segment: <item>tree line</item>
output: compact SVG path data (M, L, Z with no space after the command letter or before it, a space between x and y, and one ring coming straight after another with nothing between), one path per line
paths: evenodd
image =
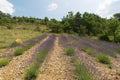
M58 21L54 19L49 20L46 25L51 29L51 32L60 33L78 34L80 36L92 36L97 37L102 40L117 42L120 42L120 13L117 13L113 15L114 16L109 19L105 18L103 18L93 13L90 13L86 12L83 14L82 14L79 12L78 11L75 15L73 12L68 12L68 14L67 15L63 17L61 21Z
M98 38L102 40L117 42L120 42L120 13L117 13L113 15L114 16L109 19L100 17L100 16L93 13L90 13L86 12L82 14L79 12L75 13L75 14L71 11L72 12L67 12L69 13L60 20L62 21L59 21L55 19L50 19L47 17L46 17L43 19L36 18L32 17L20 17L12 16L8 14L2 13L0 10L0 25L4 25L9 27L11 24L20 23L26 23L41 24L46 25L49 30L50 28L50 32L55 33L63 33L76 34L80 36L93 36Z

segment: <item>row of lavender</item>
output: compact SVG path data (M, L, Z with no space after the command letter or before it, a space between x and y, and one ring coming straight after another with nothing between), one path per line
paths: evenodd
M27 50L28 49L34 45L38 42L45 38L47 35L48 34L45 34L41 35L35 38L33 38L27 41L20 45L15 46L14 48L17 49L19 47L20 47ZM11 51L11 50L7 52L0 55L0 58L13 57L14 55L14 51Z
M24 79L27 80L35 80L39 72L39 67L40 69L41 65L43 62L45 58L49 52L50 51L51 51L54 45L54 43L56 36L55 35L51 35L47 40L42 43L34 50L34 54L33 54L31 59L29 60L31 61L27 61L33 63L26 71L25 74L26 72L25 77Z
M76 47L77 46L80 48L86 47L91 49L95 51L95 53L101 53L106 54L112 56L114 56L119 53L120 44L112 43L104 41L99 40L91 39L87 37L81 37L70 35L69 34L69 39L76 41L78 41L75 43L77 43Z
M77 47L72 41L74 40L70 40L68 36L66 35L62 35L58 38L60 39L60 44L62 44L65 49L66 56L67 55L71 57L71 61L74 66L74 70L75 78L74 76L75 80L96 80L96 77L93 76L88 69L88 67L83 59L84 59L84 56L79 55L83 58L79 58L79 56L76 56L80 53L78 49L78 45ZM73 38L72 36L71 38ZM76 54L77 52L78 54Z

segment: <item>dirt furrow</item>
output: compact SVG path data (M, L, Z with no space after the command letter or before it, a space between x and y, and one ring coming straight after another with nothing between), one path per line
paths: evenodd
M37 78L37 80L74 80L73 77L73 71L72 73L73 69L73 68L70 62L70 58L69 57L65 55L63 47L62 48L59 44L59 41L58 36L55 41L53 49L46 58L42 65L40 69L40 73Z
M0 80L23 80L23 78L21 77L24 72L24 71L33 61L31 60L35 60L32 58L36 58L32 55L35 54L36 51L35 51L37 47L39 47L42 43L48 39L48 37L46 38L42 41L36 45L32 47L32 48L27 51L24 51L26 52L22 55L17 57L14 57L13 59L7 66L0 68Z

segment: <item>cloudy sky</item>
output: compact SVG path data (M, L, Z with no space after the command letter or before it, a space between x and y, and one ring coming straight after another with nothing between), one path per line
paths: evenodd
M97 14L101 16L102 17L109 17L115 13L116 13L120 12L120 0L0 0L0 10L5 13L8 13L14 16L29 16L43 18L46 16L50 18L55 18L60 19L68 13L66 12L73 11L74 13L78 11L81 13L88 12Z

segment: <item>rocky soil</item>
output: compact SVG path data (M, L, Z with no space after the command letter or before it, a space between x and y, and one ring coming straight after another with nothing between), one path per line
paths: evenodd
M115 68L110 69L109 67L108 69L108 66L104 64L100 63L93 57L89 55L82 51L78 50L77 49L78 54L79 55L77 55L79 60L85 64L86 66L95 77L96 75L96 79L97 78L100 80L120 80L120 76L116 74L117 72Z
M53 49L49 54L43 63L40 69L40 73L38 77L37 76L37 80L74 80L73 77L73 68L70 62L70 57L66 56L64 51L63 47L60 46L58 36L55 41Z
M0 80L23 80L23 77L22 76L26 68L30 66L29 65L33 62L33 54L35 54L35 49L41 45L42 43L48 39L48 37L46 38L42 41L36 45L34 46L30 49L26 51L25 52L24 54L13 58L13 59L9 64L4 67L0 68Z

